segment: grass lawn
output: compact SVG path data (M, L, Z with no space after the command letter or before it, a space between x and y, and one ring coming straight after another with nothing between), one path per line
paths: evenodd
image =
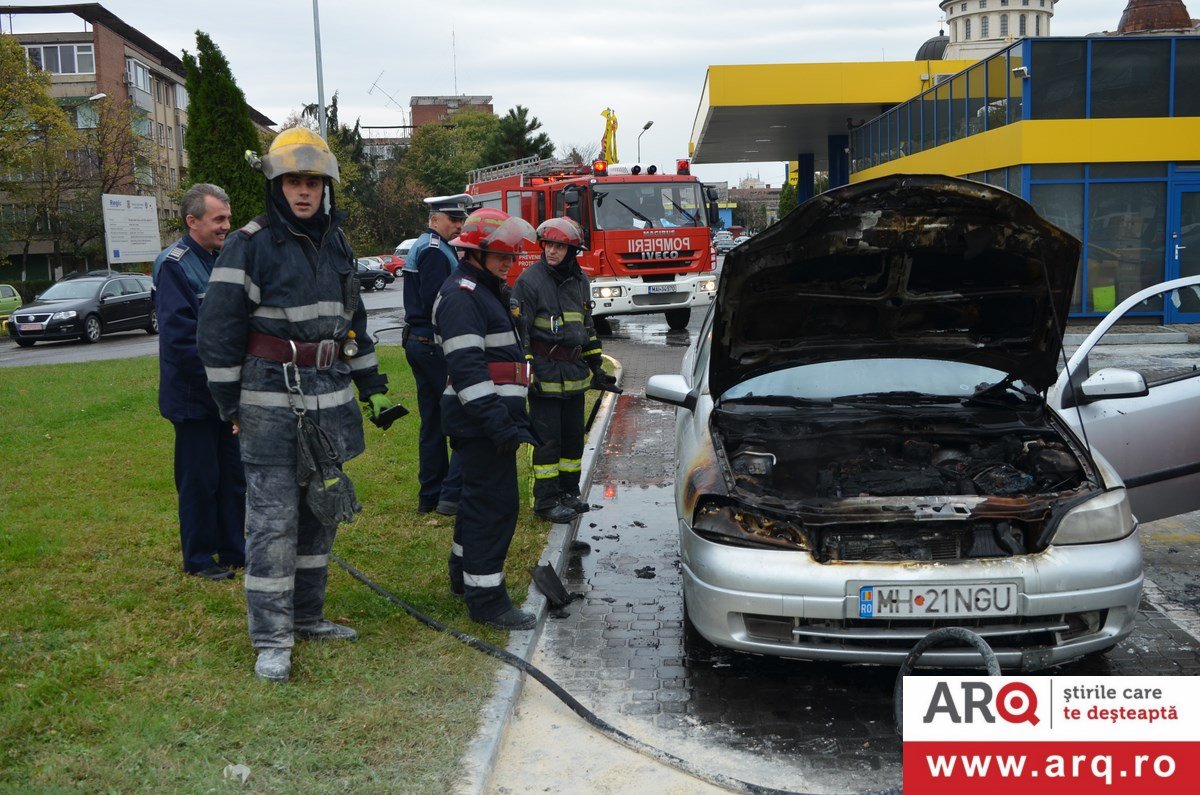
M157 412L158 359L149 358L7 369L0 376L0 420L7 459L0 480L0 790L206 792L242 789L221 779L223 767L233 762L250 767L249 790L279 792L392 791L444 793L456 778L456 762L477 726L478 710L490 692L497 662L422 626L331 564L326 616L351 623L362 635L358 644L297 643L290 685L276 686L253 678L254 652L249 643L241 578L216 583L182 575L172 470L173 428ZM414 413L384 432L367 423L367 452L346 466L365 509L355 524L341 526L334 552L427 613L502 646L508 637L468 621L463 603L448 596L445 572L453 519L415 513L417 429L415 389L400 347L382 347L379 354L392 390ZM514 600L520 603L549 528L528 513L528 482L522 477L523 512L506 570Z

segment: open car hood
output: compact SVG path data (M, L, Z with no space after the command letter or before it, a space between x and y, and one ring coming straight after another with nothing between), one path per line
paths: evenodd
M709 378L714 397L748 378L784 367L846 359L894 357L954 360L999 369L1042 391L1054 382L1063 331L1079 263L1080 241L1040 217L1027 202L1003 190L973 181L930 175L895 175L830 190L810 200L726 256L716 299Z

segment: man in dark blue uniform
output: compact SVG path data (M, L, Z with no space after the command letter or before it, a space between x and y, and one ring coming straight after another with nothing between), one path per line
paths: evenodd
M181 208L189 233L162 252L154 263L155 305L159 323L160 365L159 409L162 415L173 423L175 434L174 468L184 572L211 580L232 578L231 568L245 565L245 479L237 440L230 423L222 420L211 394L196 343L198 314L218 253L230 228L231 216L228 195L216 185L202 183L192 186L182 197Z
M526 221L490 207L473 212L451 244L466 251L456 273L442 285L434 310L434 327L447 364L448 380L441 402L443 421L462 466L463 484L449 565L451 593L464 595L471 619L505 631L533 629L537 617L513 606L505 585L504 561L513 536L520 508L515 454L521 443L538 443L525 407L530 373L516 330L505 278L524 243L535 242L534 230Z
M433 308L439 289L459 262L454 250L447 242L461 231L471 197L465 194L431 197L424 200L430 209L429 228L417 240L406 257L403 272L405 323L403 341L406 357L416 382L421 425L419 435L419 478L418 512L455 515L461 492L462 477L457 455L447 455L446 432L442 424L440 402L447 378L446 365L440 348L434 343Z

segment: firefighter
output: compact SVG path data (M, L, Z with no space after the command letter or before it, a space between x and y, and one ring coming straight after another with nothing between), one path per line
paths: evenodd
M524 242L534 243L535 231L526 221L489 207L472 212L451 244L465 252L457 270L442 286L434 310L434 329L446 360L448 379L441 405L444 426L461 461L463 482L449 564L451 593L464 596L472 620L503 630L533 629L537 617L513 606L505 585L504 563L519 514L516 452L521 442L537 444L525 406L530 373L512 315L506 277Z
M229 238L213 271L199 318L198 348L220 414L239 435L247 482L247 527L245 585L250 638L258 653L255 675L274 682L288 681L294 638L354 640L358 635L352 628L326 620L323 613L329 556L338 521L347 519L345 505L354 506L353 491L339 467L364 450L362 416L354 400L352 381L374 417L392 407L372 343L366 332L366 314L359 297L353 254L341 231L345 214L335 209L332 184L339 174L337 161L322 137L302 127L280 132L262 160L252 159L268 178L266 211ZM334 466L301 485L301 455L311 448L298 428L316 428Z
M429 208L428 228L411 248L403 266L403 285L405 324L402 340L405 353L416 383L420 417L418 478L419 482L417 513L437 512L444 515L456 514L461 489L461 473L457 455L447 453L447 442L441 419L440 402L447 378L445 360L433 338L433 304L444 281L457 266L458 260L449 240L457 235L467 215L466 207L472 198L466 194L424 198Z
M580 495L581 460L584 442L584 396L596 373L603 374L601 348L590 311L590 285L576 258L585 245L580 225L568 218L551 218L537 227L537 237L542 249L542 257L519 276L513 288L513 300L519 308L518 324L533 371L529 402L531 418L542 443L533 450L534 485L534 514L554 523L566 523L590 508Z

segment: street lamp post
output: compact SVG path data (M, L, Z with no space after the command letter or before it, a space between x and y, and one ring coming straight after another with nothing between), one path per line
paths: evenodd
M327 138L327 119L324 99L323 76L319 22L318 0L313 0L314 32L315 36L316 70L317 76L319 133L323 138Z
M640 150L640 140L642 135L649 129L650 129L654 122L652 120L646 122L642 129L637 138L637 162L641 163Z

